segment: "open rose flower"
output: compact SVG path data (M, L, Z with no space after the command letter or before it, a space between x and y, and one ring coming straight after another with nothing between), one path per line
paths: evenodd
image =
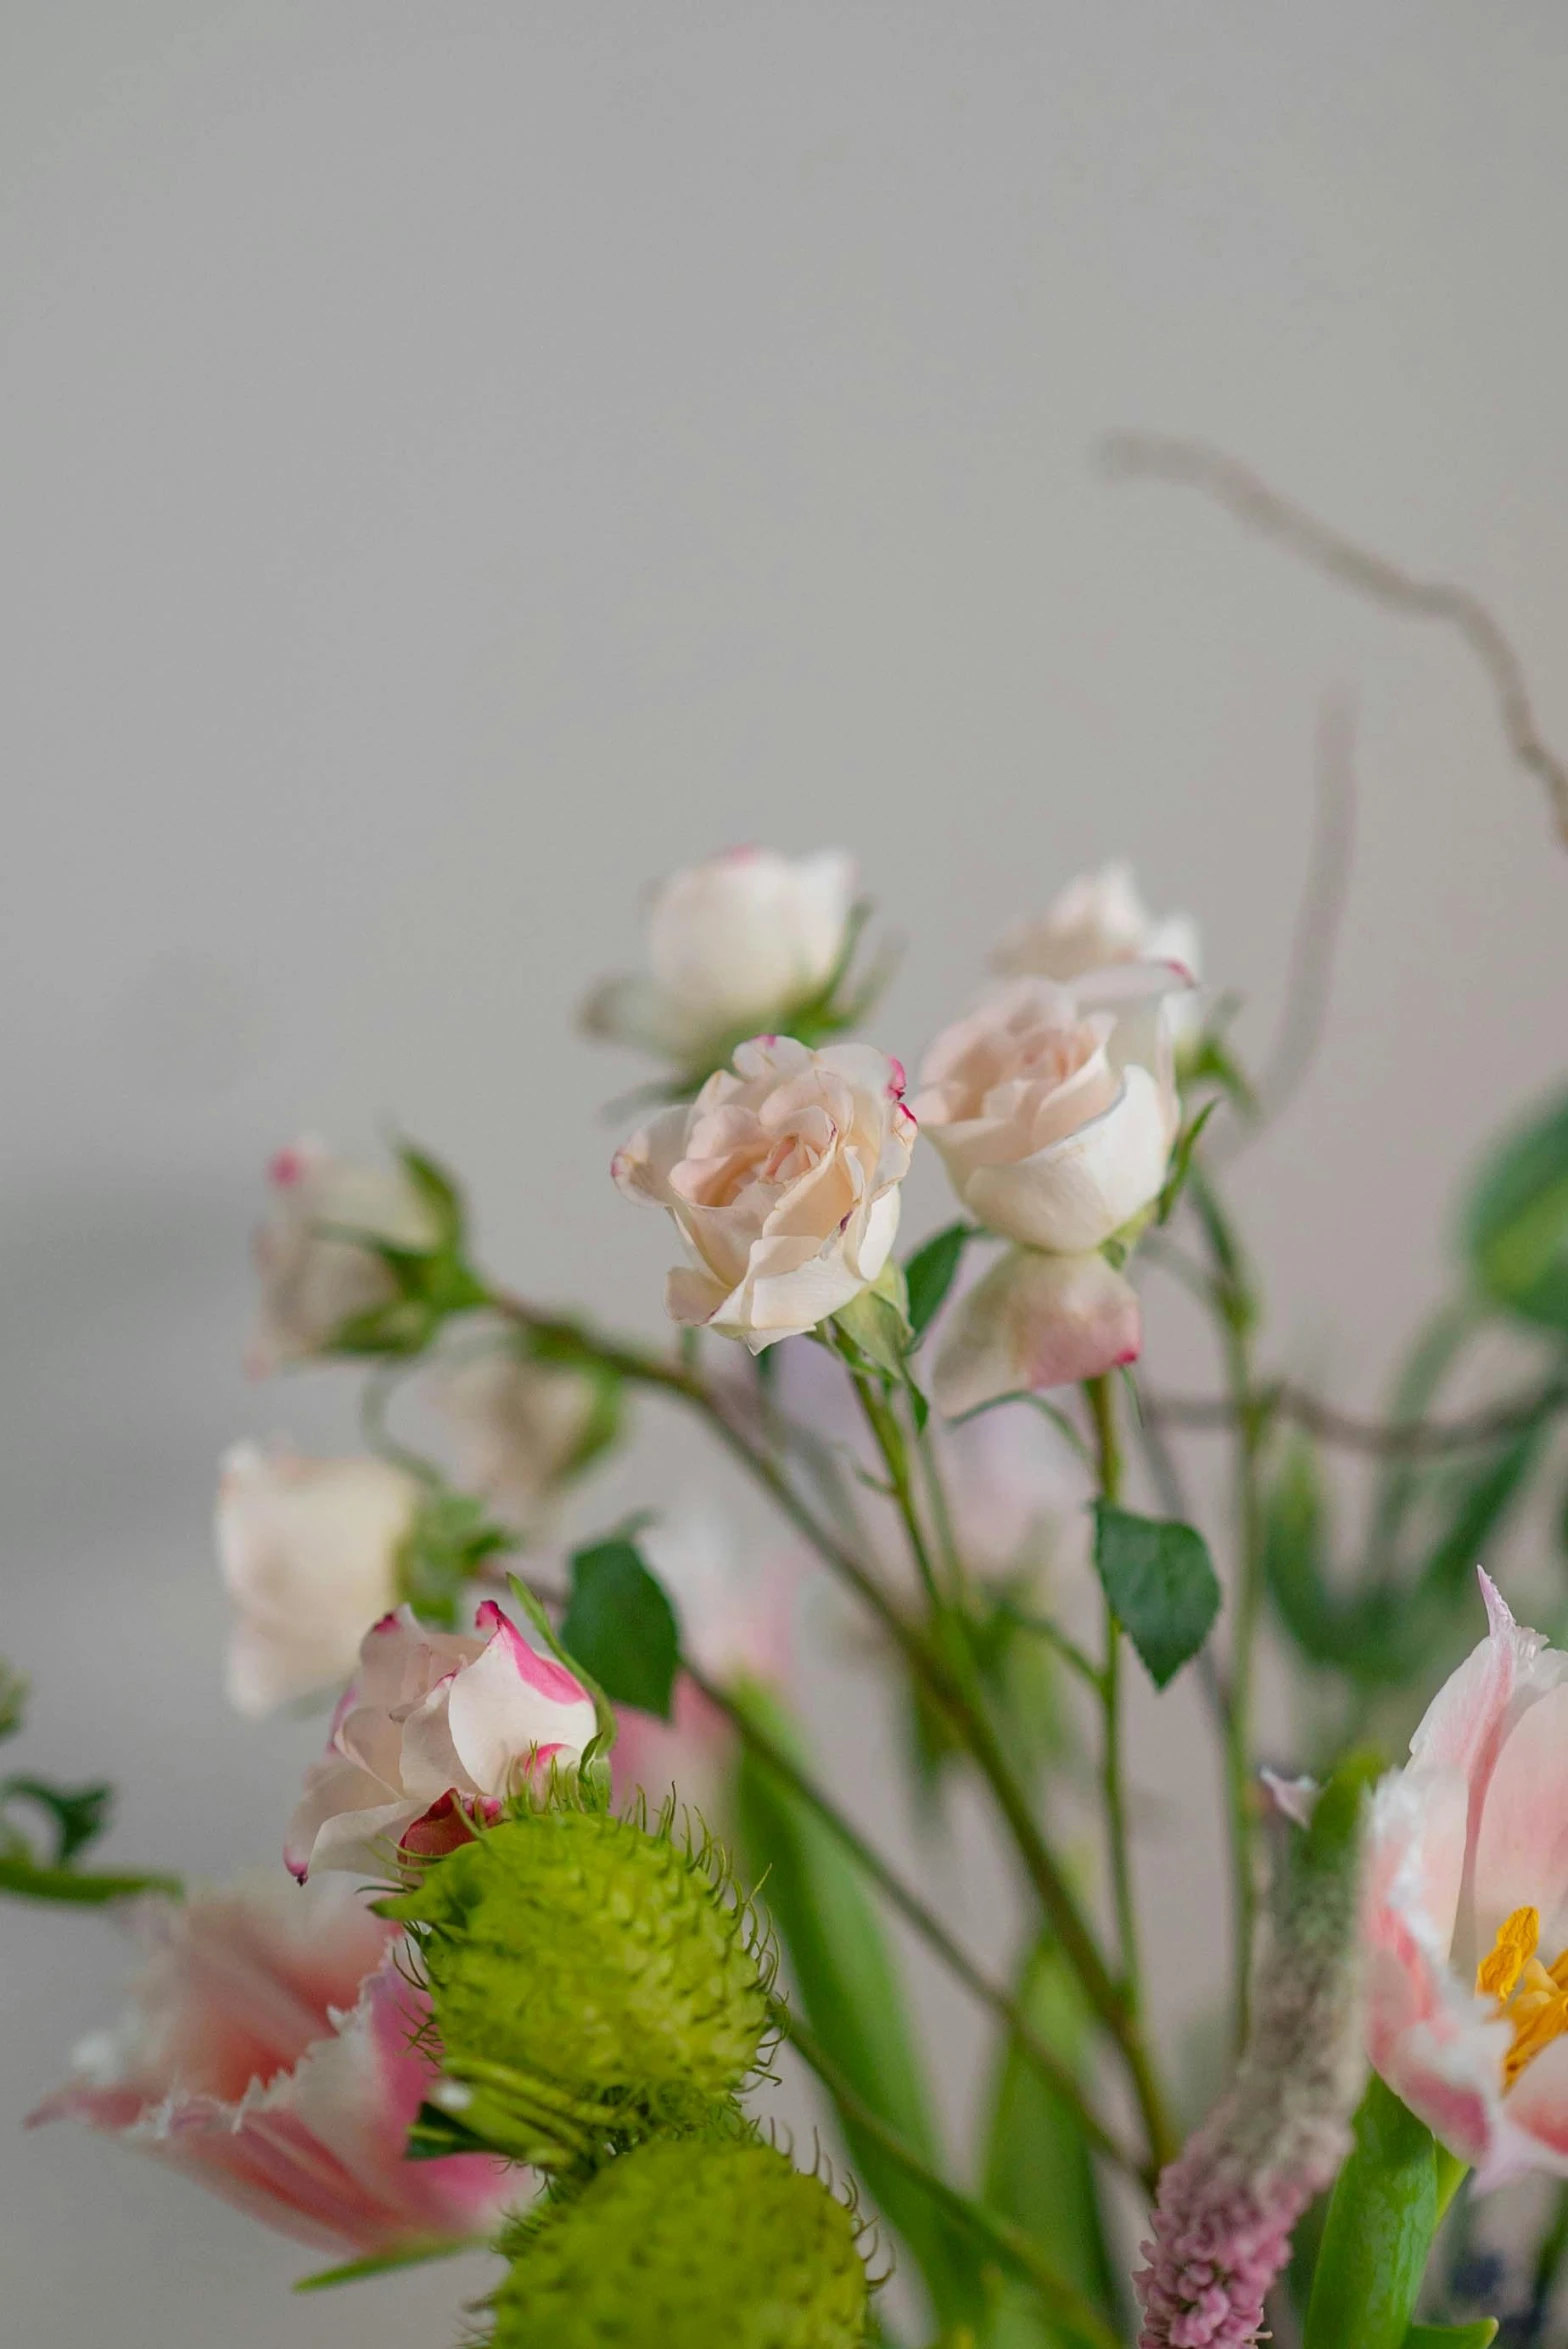
M1015 980L937 1038L926 1058L914 1107L965 1206L986 1226L1027 1247L1072 1256L1095 1250L1156 1199L1165 1179L1180 1117L1166 999L1191 981L1175 966L1131 964L1094 974L1069 988L1037 977Z
M1186 914L1154 918L1143 901L1130 867L1119 860L1075 878L1055 897L1042 915L1019 926L1004 939L995 956L995 968L1009 976L1039 976L1066 983L1116 964L1137 961L1177 963L1196 976L1200 967L1197 925Z
M614 1439L620 1416L618 1388L600 1372L538 1359L502 1343L441 1368L433 1398L454 1435L465 1485L472 1486L517 1526L533 1529L544 1519L564 1486Z
M399 1293L394 1276L371 1247L358 1243L352 1233L409 1250L431 1251L440 1239L432 1209L405 1173L340 1158L308 1136L274 1156L268 1169L271 1211L256 1235L252 1251L261 1289L258 1321L247 1359L253 1375L262 1375L329 1352L346 1322L394 1303Z
M411 1474L374 1456L319 1460L247 1443L232 1448L224 1458L215 1513L219 1567L237 1609L226 1669L229 1699L243 1713L259 1717L279 1704L341 1682L353 1671L366 1627L396 1604L401 1552L417 1513L421 1489Z
M753 1352L817 1327L877 1279L889 1257L899 1221L900 1185L909 1166L917 1126L904 1100L901 1065L867 1046L843 1043L814 1052L788 1037L763 1036L738 1048L732 1071L716 1072L691 1104L669 1109L616 1155L613 1176L627 1196L667 1208L687 1248L691 1264L669 1273L665 1300L672 1319L742 1339Z
M406 1606L380 1620L362 1640L358 1674L338 1706L324 1759L312 1766L285 1840L286 1864L301 1881L315 1869L344 1869L385 1877L398 1855L437 1856L470 1839L475 1827L498 1819L508 1796L552 1765L573 1766L596 1731L595 1705L572 1673L532 1649L492 1600L477 1609L478 1637L425 1630Z
M648 974L611 979L591 996L582 1015L590 1031L651 1051L682 1068L700 1071L725 1056L736 1039L761 1028L789 1029L794 1015L826 991L850 947L855 888L855 864L844 852L828 851L795 859L770 850L745 848L684 869L665 880L653 894L648 923Z
M1490 1632L1438 1694L1411 1742L1409 1763L1377 1788L1372 1811L1365 1932L1369 1947L1369 2054L1385 2081L1490 2188L1532 2169L1568 2177L1568 1658L1516 1623L1492 1583L1482 1575Z
M408 2245L486 2235L523 2192L524 2174L482 2154L406 2161L407 2133L436 2073L432 2057L411 2041L428 2019L428 2003L397 1968L401 1935L344 1886L314 1887L305 1898L278 1878L175 1901L138 1903L132 1924L147 1953L131 2007L118 2026L84 2042L75 2055L75 2078L30 2116L35 2123L69 2115L144 2149L285 2233L326 2249L374 2255Z

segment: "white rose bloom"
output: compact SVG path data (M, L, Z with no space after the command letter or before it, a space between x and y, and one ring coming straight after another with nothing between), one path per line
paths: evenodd
M669 1275L665 1301L673 1319L744 1340L753 1352L817 1327L877 1279L890 1254L899 1221L900 1185L909 1166L917 1125L903 1101L903 1068L869 1046L847 1044L812 1051L788 1037L765 1036L739 1047L733 1069L712 1075L694 1102L667 1110L615 1156L613 1176L627 1195L668 1209L691 1259Z
M399 1290L390 1272L373 1252L343 1234L358 1231L404 1249L433 1249L439 1236L430 1207L401 1168L383 1168L334 1156L321 1142L309 1136L275 1155L268 1170L272 1210L254 1238L253 1253L261 1291L258 1324L247 1359L253 1374L262 1375L328 1351L339 1330L352 1318L395 1302Z
M680 870L664 881L653 894L648 923L648 972L608 980L590 997L582 1015L590 1031L648 1050L684 1069L696 1069L752 1030L789 1030L793 1015L827 988L848 943L857 880L853 859L838 850L793 859L771 850L743 849Z
M527 1358L513 1347L500 1346L441 1368L435 1390L436 1403L454 1432L463 1482L477 1490L518 1525L533 1525L601 1433L606 1402L603 1383L579 1368Z
M1131 964L1094 974L1071 988L1033 977L1014 981L940 1036L927 1054L914 1107L965 1206L985 1226L1027 1247L1073 1256L1096 1249L1157 1198L1166 1176L1180 1117L1166 997L1187 981L1171 967Z
M1156 919L1143 901L1129 865L1113 861L1070 882L1039 917L1019 926L1004 939L994 958L996 969L1009 976L1039 976L1067 984L1109 966L1129 962L1168 962L1179 966L1195 980L1199 972L1200 935L1192 918L1181 913ZM1175 1007L1179 1019L1190 1007L1185 1004Z
M238 1612L228 1654L227 1687L231 1702L243 1713L258 1717L284 1702L341 1682L353 1671L365 1629L397 1603L399 1552L413 1525L421 1494L417 1480L392 1464L371 1456L316 1460L247 1443L234 1447L224 1459L218 1490L216 1532L220 1570Z

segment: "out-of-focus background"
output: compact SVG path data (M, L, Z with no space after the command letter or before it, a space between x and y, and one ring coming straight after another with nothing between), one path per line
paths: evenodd
M264 1157L302 1126L363 1149L395 1120L468 1176L488 1257L522 1285L656 1331L666 1233L611 1194L601 1104L639 1072L573 1036L573 1005L594 975L636 958L639 888L667 867L732 841L851 846L908 947L876 1036L908 1061L975 987L995 933L1107 853L1131 855L1156 908L1191 908L1255 1050L1272 1034L1312 824L1312 731L1326 690L1359 700L1359 840L1329 1025L1307 1089L1237 1180L1272 1292L1275 1348L1363 1402L1439 1279L1457 1180L1507 1107L1561 1069L1568 866L1463 648L1341 596L1180 491L1105 484L1093 444L1118 423L1202 433L1375 546L1486 595L1532 670L1546 729L1567 738L1568 470L1565 466L1568 27L1547 2L1485 11L1415 0L1279 5L542 5L539 0L9 2L0 18L0 575L5 793L0 1643L35 1679L31 1764L124 1782L113 1856L212 1872L271 1855L318 1722L238 1723L219 1692L225 1617L208 1532L216 1455L241 1433L349 1440L348 1390L331 1374L258 1389L241 1378L247 1242ZM125 1954L99 1919L0 1913L0 2238L8 2340L32 2349L438 2344L484 2271L435 2269L316 2302L289 2299L303 2255L135 2157L64 2124L25 2141L20 2118L117 1998ZM1213 1967L1216 1778L1182 1689L1138 1718L1136 1764L1186 1804L1145 1849L1162 2018L1190 2014ZM700 1456L649 1407L635 1458L580 1503L582 1522L688 1489ZM886 1759L887 1724L832 1707L835 1763L857 1800ZM975 2051L971 2017L931 2009L956 2107ZM1170 1384L1206 1384L1208 1360L1172 1321L1151 1357ZM928 1169L906 1228L946 1212Z

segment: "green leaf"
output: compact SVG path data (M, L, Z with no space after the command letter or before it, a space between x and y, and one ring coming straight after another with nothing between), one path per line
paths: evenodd
M54 1863L63 1867L107 1830L114 1796L113 1785L102 1783L68 1787L25 1776L13 1776L0 1783L0 1803L23 1798L49 1814L55 1833Z
M1109 2253L1093 2164L1075 2111L1044 2081L1010 2036L1002 2051L993 2084L983 2170L985 2204L1014 2222L1033 2240L1048 2264L1084 2291L1114 2326L1120 2315L1115 2268ZM1039 2036L1068 2067L1079 2068L1089 2035L1089 2019L1073 1974L1053 1940L1047 1935L1028 1953L1017 1985L1019 2003ZM1008 2280L983 2335L986 2349L1065 2349L1074 2337L1049 2323L1026 2287Z
M1306 2323L1304 2349L1403 2349L1440 2213L1437 2154L1432 2132L1374 2075L1355 2118L1353 2150L1340 2171L1329 2206Z
M1486 1293L1507 1311L1560 1333L1568 1332L1568 1095L1558 1095L1502 1141L1482 1168L1465 1215L1464 1239L1471 1266Z
M911 1337L902 1269L890 1259L877 1283L863 1290L832 1318L834 1324L869 1363L892 1379L902 1380Z
M470 2237L446 2237L405 2244L394 2250L369 2255L344 2264L318 2271L297 2281L292 2288L297 2293L311 2293L413 2266L449 2258L470 2250L487 2248L487 2238L478 2235Z
M1151 1520L1102 1502L1096 1504L1095 1564L1113 1612L1132 1642L1158 1689L1164 1690L1178 1670L1201 1649L1221 1607L1221 1591L1202 1535L1182 1522Z
M899 1970L855 1863L833 1832L749 1747L743 1746L734 1783L739 1839L747 1864L790 1960L795 2003L856 2092L932 2169L944 2170L922 2060ZM977 2320L982 2304L974 2257L948 2215L904 2172L846 2122L842 2127L854 2170L923 2275L941 2325ZM775 1698L752 1685L738 1693L772 1742L794 1753L800 1744L793 1722Z
M425 1620L452 1628L458 1619L459 1602L466 1587L487 1560L517 1547L517 1535L492 1521L482 1499L438 1484L426 1491L398 1555L399 1593Z
M1428 1412L1456 1359L1485 1323L1485 1312L1476 1299L1468 1295L1442 1304L1420 1330L1403 1363L1387 1415L1392 1425L1416 1422ZM1373 1561L1394 1556L1407 1512L1428 1475L1423 1462L1393 1455L1381 1465L1377 1477L1367 1549Z
M669 1720L679 1653L679 1633L673 1607L632 1541L618 1537L578 1551L572 1559L572 1593L561 1629L562 1643L614 1702L627 1704Z
M26 1677L0 1658L0 1740L12 1736L21 1728L25 1713L28 1690Z
M0 1857L0 1892L45 1902L73 1905L99 1905L145 1893L158 1893L178 1898L184 1890L180 1879L170 1875L147 1873L122 1873L44 1866L13 1855Z
M405 1141L397 1146L397 1154L404 1172L430 1214L437 1233L437 1251L444 1254L460 1254L463 1245L466 1226L466 1211L460 1187L455 1180L432 1156Z
M1405 2334L1402 2349L1487 2349L1496 2338L1499 2328L1496 2319L1484 2319L1457 2326L1412 2325Z
M921 1337L943 1304L957 1272L966 1243L975 1235L975 1226L959 1220L930 1237L910 1258L904 1269L908 1295L908 1317L915 1339Z

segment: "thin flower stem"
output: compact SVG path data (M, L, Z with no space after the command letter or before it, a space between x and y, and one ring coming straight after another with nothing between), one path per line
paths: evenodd
M540 1335L564 1357L576 1356L673 1395L694 1409L827 1564L863 1600L926 1688L983 1776L1017 1852L1028 1881L1097 2017L1119 2048L1138 2102L1153 2167L1161 2167L1176 2149L1174 2135L1142 2036L1069 1883L1065 1869L1049 1845L984 1711L974 1703L917 1625L907 1619L873 1573L807 1509L783 1472L731 1420L702 1378L678 1362L600 1337L575 1323L539 1313L523 1300L493 1288L488 1291L489 1308Z
M1102 1778L1111 1872L1124 1988L1133 2018L1141 2018L1144 2000L1122 1749L1121 1690L1122 1640L1120 1625L1107 1599L1105 1612L1106 1650L1100 1681L1103 1716L1103 1757ZM1096 1437L1100 1494L1105 1503L1114 1507L1120 1500L1122 1471L1114 1388L1109 1375L1085 1382Z
M925 2189L970 2235L1029 2283L1052 2318L1072 2332L1086 2349L1120 2349L1119 2338L1085 2294L1044 2260L1036 2246L1023 2231L978 2203L936 2175L875 2110L865 2102L807 2026L782 2006L775 2006L775 2023L831 2094L842 2116L862 2135L875 2142L885 2156Z
M682 1669L697 1691L728 1720L746 1745L832 1833L853 1860L960 1983L1007 2026L1021 2053L1058 2097L1071 2106L1090 2146L1129 2175L1152 2186L1148 2168L1112 2134L1089 2106L1074 2072L1046 2046L1011 1993L984 1973L920 1896L755 1719L745 1705L683 1654Z
M1236 2047L1244 2046L1248 2029L1251 1963L1257 1904L1252 1718L1255 1661L1264 1592L1263 1515L1259 1471L1262 1446L1270 1415L1270 1401L1257 1384L1252 1342L1257 1310L1250 1272L1229 1215L1207 1172L1195 1161L1187 1191L1207 1241L1213 1268L1211 1296L1221 1335L1235 1429L1234 1492L1236 1574L1225 1727L1227 1797L1233 1886L1233 1987Z
M999 1603L999 1611L1020 1628L1045 1641L1077 1675L1087 1683L1103 1701L1105 1671L1088 1654L1047 1618L1017 1607L1004 1597Z

